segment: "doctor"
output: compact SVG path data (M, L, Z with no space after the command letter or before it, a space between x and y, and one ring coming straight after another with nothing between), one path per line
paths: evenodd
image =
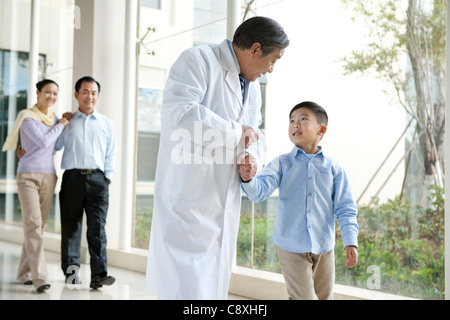
M260 75L272 72L275 64L283 55L289 41L282 27L273 19L262 17L254 17L243 22L234 33L233 42L226 40L219 45L204 45L191 48L182 53L171 69L164 91L161 115L162 125L155 182L154 205L147 269L146 285L148 289L156 292L159 299L227 299L232 264L235 254L240 215L241 197L238 158L244 150L261 164L265 149L262 135L258 128L261 123L261 91L257 79Z

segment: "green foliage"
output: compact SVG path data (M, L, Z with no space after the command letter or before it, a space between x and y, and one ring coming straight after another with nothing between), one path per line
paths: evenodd
M425 133L412 153L411 164L423 162L423 165L410 165L405 179L407 190L411 187L408 175L416 177L419 173L417 168L425 168L424 175L434 171L436 159L431 158L429 154L438 154L438 161L443 164L444 141L443 137L444 119L445 50L446 40L446 0L409 1L381 0L340 0L345 9L350 9L354 14L353 20L363 20L367 29L367 44L363 50L355 50L341 60L346 74L358 73L378 78L392 85L399 103L416 122L417 133ZM432 190L432 208L412 207L395 199L384 204L360 208L359 220L360 224L360 265L367 267L373 265L380 267L383 275L382 290L431 299L443 297L444 278L443 265L444 213L444 190L433 185ZM366 271L359 268L346 270L344 265L345 257L340 253L337 265L338 279L345 279L365 288ZM394 256L398 264L382 264L383 259L389 260ZM426 186L412 181L415 185L411 188L425 190ZM431 133L424 128L434 128ZM439 115L429 118L429 114Z
M134 246L139 248L148 249L150 234L152 218L153 208L139 208L136 213L135 224L134 233L135 231L134 240Z
M251 242L252 232L251 213L247 212L242 212L241 215L237 246L237 265L256 268L257 269L281 273L281 268L278 259L275 244L271 241L275 220L274 215L260 214L255 215L254 224L254 241L253 264L251 260Z
M405 14L399 6L397 1L349 0L340 0L345 8L351 8L355 15L359 19L363 19L368 29L368 40L367 47L363 50L355 50L348 56L341 59L344 64L344 69L346 74L361 72L362 74L371 73L378 78L392 82L399 86L403 86L403 71L395 70L394 66L398 66L402 64L403 54L406 54L406 33Z
M433 10L427 9L425 5L418 5L412 20L407 20L407 8L401 6L399 1L387 0L341 0L341 4L347 9L351 9L355 15L352 20L364 20L367 28L367 47L363 50L355 50L348 56L343 58L344 68L347 74L358 72L365 73L371 73L377 77L399 85L404 85L403 81L405 70L401 70L400 66L404 65L404 56L408 51L408 46L419 46L418 51L428 52L434 61L434 68L441 69L445 59L446 0L434 0L431 6Z
M445 88L446 9L447 0L428 0L424 1L408 0L404 1L392 0L341 0L341 4L355 14L353 20L363 21L367 43L361 48L356 48L348 55L340 59L345 74L359 74L379 79L388 84L385 93L394 98L407 114L407 119L415 120L405 138L412 141L417 133L421 137L409 155L408 166L405 176L405 189L415 192L419 188L425 191L426 185L421 182L411 178L420 174L429 175L436 170L436 161L444 168L444 162ZM437 161L433 155L437 155Z
M376 199L373 206L364 206L359 208L358 222L360 227L359 233L358 264L350 269L345 266L345 254L338 226L337 231L335 248L336 266L336 283L364 288L368 288L367 283L369 276L368 269L371 265L379 267L381 274L381 291L408 296L429 299L444 299L444 190L436 186L430 186L432 207L425 210L419 206L413 207L406 203L400 202L398 198L381 204ZM281 273L275 246L271 240L275 221L275 213L259 212L255 213L254 226L254 244L253 263L251 259L251 214L248 209L244 209L241 215L237 246L237 265L263 270ZM152 211L150 207L138 211L136 215L135 238L135 247L148 248Z
M358 222L360 226L358 251L359 255L358 265L351 269L345 268L345 253L340 235L338 230L335 250L336 254L336 282L366 288L368 279L371 274L367 271L370 266L378 266L381 272L381 291L408 296L427 299L442 299L444 295L444 190L436 186L431 186L431 199L433 207L425 210L419 206L413 208L408 204L402 203L397 199L388 201L384 204L377 204L372 207L367 206L359 208Z

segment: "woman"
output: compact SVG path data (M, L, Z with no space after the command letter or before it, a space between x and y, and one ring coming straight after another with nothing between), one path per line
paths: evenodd
M26 152L24 156L20 158L17 171L17 183L18 195L22 210L24 233L24 241L17 279L25 284L33 284L38 292L43 292L50 288L47 277L47 272L43 244L43 231L52 204L57 178L55 171L53 159L54 146L58 137L69 122L64 114L62 119L57 119L54 114L48 109L56 103L59 89L58 84L52 80L47 79L36 83L37 103L30 109L22 110L18 115L11 133L7 138L3 147L3 151L16 149L19 132L21 139L21 144Z

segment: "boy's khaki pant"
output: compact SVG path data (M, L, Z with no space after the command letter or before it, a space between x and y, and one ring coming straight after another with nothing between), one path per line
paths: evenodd
M21 283L31 280L36 289L44 284L48 284L46 262L44 254L43 237L43 230L47 220L52 204L57 179L56 174L30 173L23 173L19 172L17 175L17 187L19 200L22 208L22 214L24 233L24 240L17 278Z
M310 253L297 253L289 252L277 247L279 259L282 271L287 287L287 289L290 299L297 300L329 300L333 299L333 292L335 277L334 249L322 254L317 255Z

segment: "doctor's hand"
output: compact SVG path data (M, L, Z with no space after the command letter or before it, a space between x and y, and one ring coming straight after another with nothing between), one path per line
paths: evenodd
M242 132L241 139L239 143L239 145L244 146L244 148L247 148L252 144L258 141L259 137L257 132L256 131L256 130L251 127L246 125L242 125Z
M257 171L257 162L256 158L251 155L247 153L242 153L240 157L238 159L238 163L240 166L240 172L241 180L244 182L249 182L255 175Z

